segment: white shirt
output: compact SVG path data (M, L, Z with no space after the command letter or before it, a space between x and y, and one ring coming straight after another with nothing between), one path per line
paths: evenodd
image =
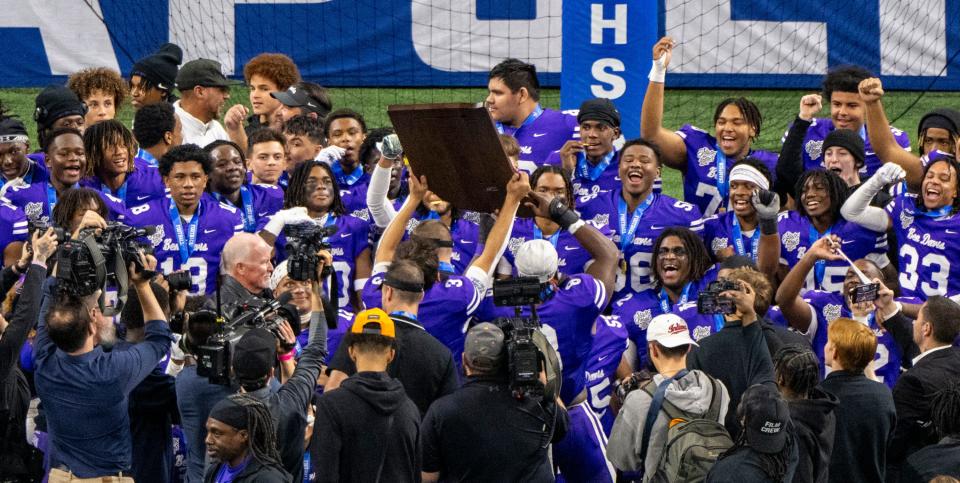
M222 125L215 119L208 122L204 123L182 108L179 100L174 103L175 111L181 122L182 128L183 144L191 143L203 147L212 142L218 140L230 140L229 136Z
M949 344L946 345L930 349L913 358L912 362L914 366L923 358L929 354L933 352L941 350L950 348L952 346Z

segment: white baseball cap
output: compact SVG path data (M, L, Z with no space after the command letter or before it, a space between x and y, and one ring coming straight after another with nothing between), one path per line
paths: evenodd
M688 327L684 319L672 313L658 315L653 318L649 324L647 330L647 341L652 342L656 341L661 345L668 348L676 347L688 344L699 346L690 336Z
M274 268L269 281L269 288L272 290L276 290L283 278L287 276L288 272L288 263L286 259Z
M551 243L545 240L539 239L525 241L516 252L515 257L515 264L518 274L522 277L537 277L541 283L547 282L558 270L559 261L557 251Z

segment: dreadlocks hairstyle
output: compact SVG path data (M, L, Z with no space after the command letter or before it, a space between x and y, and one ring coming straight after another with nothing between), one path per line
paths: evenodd
M429 239L418 237L412 237L411 239L404 241L398 245L394 256L394 260L406 260L412 262L418 266L423 273L424 288L424 292L429 291L438 279L439 269L439 262L436 251L437 248L436 243Z
M729 105L735 105L739 110L747 124L754 128L754 135L753 139L759 138L762 124L762 116L758 107L755 103L743 97L727 98L723 100L718 104L714 114L713 121L715 126L724 109Z
M108 218L108 209L98 192L89 188L75 188L65 190L59 198L53 209L52 216L55 225L71 232L71 226L73 217L80 212L84 212L89 209L91 205L95 206L94 210L104 219Z
M566 196L565 202L571 209L575 208L575 196L570 178L560 166L550 165L542 165L535 170L530 176L530 185L533 190L536 191L537 183L544 174L555 174L560 176L563 180Z
M137 145L130 130L117 120L112 119L98 122L86 128L83 135L85 153L87 161L86 176L95 176L102 165L112 154L114 146L123 146L127 153L127 173L134 172L134 156L137 151Z
M338 216L343 215L346 211L341 198L338 183L329 165L321 162L311 161L307 161L296 167L290 176L288 187L284 196L284 209L300 206L305 206L308 194L305 186L310 174L314 168L321 168L330 176L332 183L332 193L333 199L328 212Z
M809 398L814 388L819 382L819 362L816 356L809 347L799 344L789 344L782 347L775 355L773 361L777 382L780 387L788 389L794 396L805 399Z
M842 218L840 211L849 194L849 188L840 176L834 172L821 168L805 171L800 177L794 187L794 199L798 200L797 207L797 211L801 216L809 218L804 204L800 201L808 182L821 183L825 186L830 198L830 210L832 223Z
M923 168L923 179L925 179L929 171L935 164L943 162L947 163L953 170L955 174L955 188L958 194L955 198L952 205L951 214L957 213L960 209L960 165L955 156L944 155L944 156L931 161ZM921 196L917 196L915 200L916 207L920 211L927 211L927 209L924 205Z
M234 394L227 397L233 402L246 410L247 420L248 443L251 456L263 465L283 467L277 447L277 437L271 415L266 405L247 394Z
M931 418L938 435L942 438L948 436L956 436L960 435L960 382L955 382L934 394L931 400Z
M488 79L498 78L514 93L518 92L521 88L526 88L531 98L535 101L539 101L540 95L540 87L535 66L524 62L514 58L508 58L492 68L488 75Z
M689 280L699 280L712 266L710 256L701 238L696 234L687 228L679 227L671 227L666 229L659 235L655 241L652 252L654 257L652 271L651 275L655 282L655 289L662 288L661 282L658 276L659 272L659 257L655 254L659 253L661 246L666 238L673 236L679 238L687 252L687 258L689 266Z
M71 90L84 102L96 91L100 91L113 97L115 110L119 112L128 93L128 86L119 73L106 67L95 67L83 69L73 74L68 78L67 87Z

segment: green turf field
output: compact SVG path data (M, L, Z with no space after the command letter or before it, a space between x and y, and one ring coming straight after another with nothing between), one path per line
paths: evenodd
M675 129L688 122L712 132L712 117L716 104L725 97L745 96L757 103L764 117L759 139L756 145L760 149L779 150L780 138L797 113L800 98L806 91L755 90L751 91L689 90L668 90L666 94L664 122L666 127ZM486 97L486 88L333 88L331 92L335 107L350 107L359 111L364 115L370 128L389 125L386 110L387 105L432 102L480 102ZM924 113L936 107L960 108L960 93L928 92L918 100L919 92L890 92L883 99L889 119L894 120L894 125L906 131L915 143L917 123ZM36 132L32 116L35 96L41 89L0 89L0 101L24 121L31 135ZM677 197L681 192L678 172L664 170L664 186L667 193ZM541 92L541 102L546 107L555 108L559 107L559 89L547 89ZM239 102L249 105L246 88L237 86L227 106ZM118 116L128 126L134 113L128 102ZM828 116L826 109L821 116Z

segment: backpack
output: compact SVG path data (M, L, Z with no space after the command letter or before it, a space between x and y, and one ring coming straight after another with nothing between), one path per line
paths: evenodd
M715 378L707 376L713 388L713 396L709 409L703 414L692 414L680 409L665 399L666 389L672 382L683 377L688 372L684 370L655 387L652 381L642 388L653 398L646 420L642 453L644 460L653 425L661 410L665 413L669 421L666 441L654 474L650 475L649 481L657 483L668 482L702 482L720 455L733 446L733 441L722 423L718 422L722 397L721 385Z

